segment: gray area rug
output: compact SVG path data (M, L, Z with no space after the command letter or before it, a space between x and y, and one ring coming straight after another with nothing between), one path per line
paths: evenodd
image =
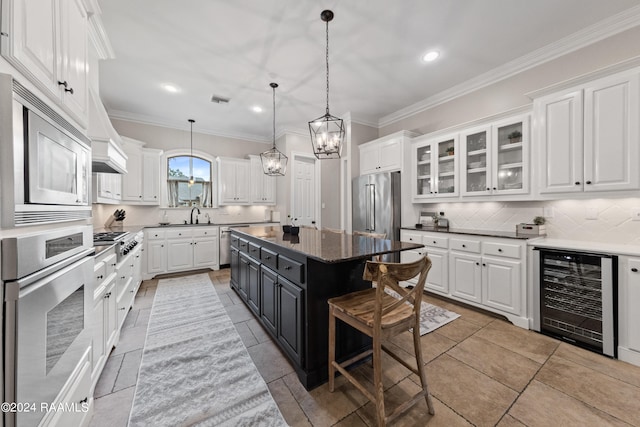
M456 313L429 303L423 301L421 302L420 325L420 334L421 336L433 331L460 317L460 315ZM386 289L384 291L397 298L400 298L400 295L391 289Z
M160 280L154 300L135 393L134 401L129 420L129 426L283 426L287 425L224 308L207 274L199 274L185 277Z

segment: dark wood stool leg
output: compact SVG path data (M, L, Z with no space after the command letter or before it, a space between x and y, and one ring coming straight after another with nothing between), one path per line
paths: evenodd
M421 341L420 336L419 327L414 327L413 330L414 343L414 347L418 371L420 375L421 384L423 389L425 393L425 397L429 412L432 415L434 415L434 409L432 399L428 389L427 381L426 376L426 369L423 361L421 347Z
M329 306L329 333L328 360L328 364L329 388L330 392L334 392L334 385L335 369L333 364L335 360L335 329L336 325L335 318L333 311L333 307Z

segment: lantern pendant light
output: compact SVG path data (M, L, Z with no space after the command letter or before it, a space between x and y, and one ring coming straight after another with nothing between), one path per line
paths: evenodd
M191 130L190 145L190 157L189 161L190 169L190 177L188 183L189 186L192 186L195 182L193 174L193 123L196 121L193 119L187 119L190 123Z
M321 14L321 18L326 24L326 88L327 98L326 111L324 115L308 123L309 127L313 151L315 155L318 159L331 159L340 158L345 135L345 129L343 120L329 114L329 31L328 26L334 15L331 10L324 10Z
M275 90L279 85L276 83L269 83L273 91L273 147L270 149L260 154L260 156L264 174L272 176L284 176L286 172L287 162L288 159L286 155L276 149L276 143L275 112L276 112L275 105Z

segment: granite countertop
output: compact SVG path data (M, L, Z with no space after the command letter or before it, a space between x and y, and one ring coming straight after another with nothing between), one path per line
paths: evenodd
M423 247L423 245L354 235L307 228L301 228L298 236L283 233L281 226L254 227L236 228L233 233L244 234L251 237L258 238L325 263L333 263L358 259L365 259L377 255L398 252Z
M435 232L447 234L461 234L492 237L526 240L534 238L538 238L541 236L535 236L517 235L516 232L485 230L458 229L452 228L440 228L424 226L420 228L413 226L401 227L401 229L408 230Z

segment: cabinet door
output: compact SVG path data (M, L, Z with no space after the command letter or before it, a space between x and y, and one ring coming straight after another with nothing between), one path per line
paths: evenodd
M230 283L233 288L238 289L239 271L239 252L236 248L232 247L230 249Z
M480 263L481 259L480 256L469 255L451 251L449 255L450 257L450 290L452 295L471 301L478 303L482 303L481 294L481 288L482 272Z
M582 90L569 92L540 98L534 102L534 114L536 126L535 143L538 147L537 171L539 178L539 190L540 194L551 193L558 193L581 192L584 184L583 173L584 158L583 147L583 117Z
M105 335L106 341L105 349L107 357L110 352L112 347L115 345L116 337L118 332L116 294L116 277L114 275L111 281L106 286L107 305L105 307L105 322L106 331Z
M529 172L529 116L525 115L506 119L492 124L491 145L492 184L491 188L493 194L522 194L528 192Z
M302 346L303 334L302 335L303 326L303 290L283 277L278 276L278 308L277 312L278 318L277 324L278 334L278 339L290 356L292 356L297 364L301 364L303 344Z
M458 143L458 136L449 136L436 140L432 146L432 161L436 167L432 169L435 186L434 197L450 197L459 195L457 168L458 170L458 163L456 154Z
M248 275L247 298L247 303L249 307L256 315L260 316L260 272L260 263L250 257L248 267Z
M236 185L235 192L236 198L236 202L245 203L249 203L250 199L249 190L250 192L250 166L249 161L242 160L236 163L236 177L235 181Z
M640 352L640 328L637 326L640 325L640 308L637 303L640 299L640 259L630 259L628 264L626 288L626 298L619 303L623 306L621 312L626 316L620 320L621 326L620 330L626 330L626 342L619 343L633 350Z
M268 204L272 205L276 203L276 177L266 175L262 174L262 196L263 194L262 204Z
M234 204L236 201L236 170L234 162L226 160L219 160L218 164L219 174L219 181L218 185L219 191L219 204Z
M278 286L278 281L276 273L261 265L260 270L260 315L266 328L275 336L277 332L276 328L277 320L277 308Z
M448 277L449 264L448 261L448 252L427 248L425 252L432 262L432 266L426 278L425 289L432 290L443 293L448 293L449 288Z
M159 198L160 160L159 155L155 152L142 152L143 163L142 172L143 173L142 182L143 187L142 191L143 201L150 202L159 203Z
M194 242L194 267L211 267L218 264L218 239L196 239Z
M585 191L634 190L640 188L640 174L638 166L640 162L638 142L640 122L640 73L639 74L615 76L598 80L587 87L584 94L585 117L584 134Z
M402 161L404 154L401 139L394 139L380 143L379 148L379 171L396 171L402 169Z
M122 183L122 200L129 201L142 201L143 199L142 190L143 192L142 183L142 165L143 163L141 150L137 149L126 150L127 157L127 174L123 176Z
M88 17L81 0L67 0L59 2L61 11L60 16L60 36L61 50L60 73L61 79L67 82L68 87L62 90L62 101L67 110L85 127L87 123L88 107Z
M159 241L151 241L147 242L146 246L147 266L147 273L164 273L167 269L166 261L167 257L167 250L165 247L165 240Z
M59 51L56 32L57 28L57 11L58 0L14 0L2 2L2 14L10 17L11 24L8 30L11 33L9 37L2 36L2 54L23 73L49 91L51 95L57 95L59 91L58 61Z
M240 253L239 262L239 279L237 284L238 286L238 291L240 295L243 300L247 301L248 296L249 278L249 262L250 258L245 253Z
M103 292L94 303L92 313L92 321L93 323L91 328L92 332L92 376L96 381L99 374L97 369L103 362L106 356L105 347L105 335L106 331L105 320L105 308L107 305L107 301L106 292Z
M378 172L380 160L379 158L380 154L379 148L375 144L362 148L361 147L359 151L360 157L360 175Z
M193 241L190 239L177 239L173 240L167 240L167 271L179 271L188 269L193 266Z
M482 257L482 304L517 315L521 315L520 298L520 294L522 286L521 273L522 262L490 257Z
M491 148L490 140L491 134L489 125L478 128L470 129L460 134L460 153L461 161L460 165L461 175L462 196L483 195L487 195L491 193L491 180L492 176L491 171Z
M433 175L435 166L432 162L432 142L423 142L413 146L412 167L412 173L415 178L412 183L413 199L418 201L430 198L435 190L435 185L433 179Z

